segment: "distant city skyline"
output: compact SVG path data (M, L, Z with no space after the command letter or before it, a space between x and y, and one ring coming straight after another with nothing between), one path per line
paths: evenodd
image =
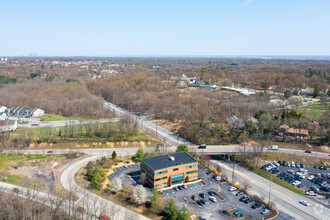
M330 1L322 0L276 0L235 0L231 1L219 0L187 0L177 1L173 0L161 1L147 0L143 1L129 0L122 1L104 0L89 1L85 0L58 1L40 0L14 0L1 2L0 11L1 26L0 45L0 57L21 56L73 56L96 57L132 57L157 56L206 57L275 56L292 57L314 56L322 59L330 57L330 14Z

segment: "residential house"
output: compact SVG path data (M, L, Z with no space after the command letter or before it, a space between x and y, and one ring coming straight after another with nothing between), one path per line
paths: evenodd
M0 120L0 131L13 131L17 129L17 120Z

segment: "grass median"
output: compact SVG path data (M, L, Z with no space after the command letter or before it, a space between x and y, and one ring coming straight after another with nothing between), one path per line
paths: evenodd
M272 175L272 181L272 182L281 186L289 190L301 195L304 195L303 191L292 185L283 180L282 180L275 175L263 169L259 169L261 168L251 171L258 175L268 180L270 180L271 178L270 176Z

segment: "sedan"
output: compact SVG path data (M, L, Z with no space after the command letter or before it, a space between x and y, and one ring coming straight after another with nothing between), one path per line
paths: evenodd
M304 200L300 200L299 203L306 206L309 206L309 203L308 202Z
M192 200L197 201L198 200L197 196L193 195L191 196Z
M269 209L264 209L259 213L264 214L265 214L269 213Z
M315 176L311 175L307 177L308 180L312 180L314 177Z
M216 194L212 191L210 191L207 193L211 196L214 196Z
M205 198L207 196L203 193L201 193L198 195L202 198Z
M256 202L255 204L251 206L252 209L256 209L261 207L263 205L259 202Z
M229 187L228 189L229 191L233 191L237 190L237 188L232 186L233 187Z
M211 196L209 199L210 201L215 202L217 201L215 197Z
M313 153L309 150L305 150L305 153Z
M236 196L239 196L245 193L242 191L240 191L236 193Z

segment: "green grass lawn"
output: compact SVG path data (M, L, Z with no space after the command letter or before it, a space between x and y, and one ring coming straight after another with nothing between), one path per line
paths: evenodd
M133 134L129 134L121 131L119 127L119 122L109 122L105 123L86 125L77 125L61 127L46 127L24 128L19 128L12 133L14 138L26 137L30 136L32 140L37 141L52 143L59 142L81 142L85 143L90 142L117 142L124 141L131 142L136 141L151 142L154 146L162 142L155 139L151 138L144 133L139 130ZM89 131L94 134L88 135ZM105 132L111 130L110 134Z
M45 114L45 115L38 118L44 119L42 120L46 122L49 121L57 121L72 120L79 120L76 118L70 117L58 115L50 114Z
M26 161L33 160L45 159L49 157L62 157L62 155L33 155L15 154L11 155L3 154L1 155L0 156L0 169L5 169L11 166L18 165L16 166L24 165L25 160Z
M316 102L316 103L300 106L297 108L297 112L309 115L310 116L315 119L317 119L328 110L330 110L330 103L324 103Z
M304 195L303 191L296 187L290 184L283 180L282 180L275 175L273 174L269 174L271 173L265 170L260 168L253 171L251 171L262 177L266 179L270 180L271 177L269 176L272 176L272 182L281 186L298 194L303 195Z

